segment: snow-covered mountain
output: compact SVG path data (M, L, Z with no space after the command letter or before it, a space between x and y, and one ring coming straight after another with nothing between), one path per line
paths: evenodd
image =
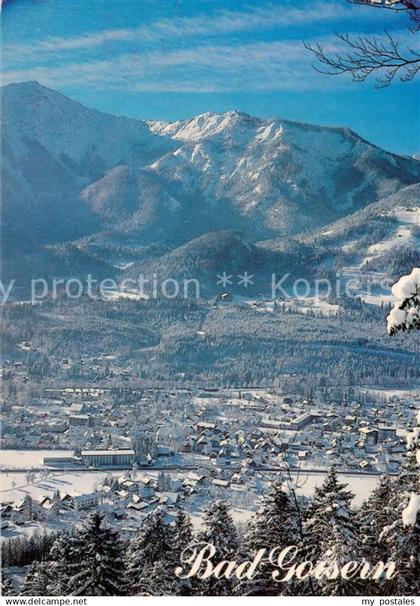
M302 241L308 245L317 246L329 251L339 263L339 269L352 273L367 274L374 272L386 276L397 277L409 269L420 264L420 183L405 188L357 212L302 238Z
M78 240L78 248L86 255L112 262L113 250L128 247L136 251L145 247L167 252L209 232L240 229L247 241L275 240L313 230L348 216L420 180L420 162L388 153L365 141L347 129L320 127L277 119L259 119L239 112L209 113L173 123L136 120L108 115L88 108L34 82L8 85L2 89L3 146L2 173L3 204L2 217L3 253L19 266L21 256L39 254L46 245Z
M107 171L119 165L140 167L148 164L175 146L170 139L153 134L144 122L104 114L98 111L89 109L59 93L42 86L35 81L4 86L1 91L2 123L2 179L3 201L3 232L6 237L13 237L24 247L31 249L41 244L67 240L99 229L102 224L98 216L80 194L89 184L102 178ZM127 202L122 200L121 210L125 210Z
M418 180L420 165L411 160L387 153L365 141L348 129L319 127L275 119L258 119L236 111L223 114L207 113L188 120L173 123L149 122L150 128L155 132L182 142L181 147L157 160L149 168L178 188L178 198L194 193L198 200L203 199L208 203L220 201L249 223L252 235L270 233L281 235L305 231L347 215L382 197Z
M141 242L150 243L151 237L171 245L182 244L209 231L240 229L249 240L275 238L312 230L351 213L420 179L420 163L388 153L368 143L347 129L319 127L279 120L263 120L238 112L222 114L207 113L188 120L173 123L147 122L152 132L170 138L179 145L147 166L133 172L119 167L83 191L82 196L102 214L113 208L116 194L138 207L127 220L119 224L115 233L135 231Z
M128 162L147 164L155 157L161 155L171 147L167 139L152 134L146 123L124 117L108 115L96 110L89 109L57 92L40 85L36 82L28 82L20 84L11 84L2 88L2 110L5 121L3 131L16 156L27 151L26 141L34 140L56 158L61 158L64 163L74 170L79 167L81 176L88 175L89 171L101 170Z

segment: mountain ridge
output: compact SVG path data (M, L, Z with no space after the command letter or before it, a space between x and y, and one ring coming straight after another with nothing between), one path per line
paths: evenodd
M387 152L368 142L346 127L326 127L273 118L258 118L239 111L221 113L209 112L176 122L146 121L108 114L89 108L35 82L2 86L3 142L2 175L3 201L3 256L11 255L13 267L19 267L19 256L32 255L40 261L31 265L31 272L46 271L52 264L43 265L45 247L49 247L48 258L54 253L54 247L71 242L88 257L77 260L76 267L84 267L90 258L112 264L112 254L119 248L118 265L125 266L121 250L128 251L127 261L147 259L150 264L154 256L166 254L210 232L240 231L249 243L287 238L317 231L415 183L420 182L420 163L414 159ZM60 249L60 267L66 250L76 259L73 247Z

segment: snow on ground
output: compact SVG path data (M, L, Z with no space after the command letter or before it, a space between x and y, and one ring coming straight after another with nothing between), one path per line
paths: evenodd
M392 303L393 299L392 295L378 293L376 294L370 293L372 294L361 294L361 298L363 302L369 304L379 306L382 304L387 304Z
M394 217L398 221L402 223L412 224L416 226L420 226L420 208L397 207L392 210L388 215Z
M79 494L90 493L102 482L104 478L110 475L116 475L121 476L125 474L121 470L113 472L101 471L58 471L51 472L46 478L41 471L37 473L35 481L27 484L26 473L4 472L0 472L0 502L6 502L13 501L18 502L28 494L36 499L45 496L52 496L58 489L62 495L68 493L74 495ZM147 473L141 475L147 476Z
M274 303L285 306L289 310L299 313L306 314L309 312L313 312L327 317L336 315L340 311L340 306L335 304L331 304L324 298L313 296L308 296L306 297L292 297L289 299L276 301L272 300L266 301L249 299L245 302L257 312L274 313Z
M415 387L411 389L401 388L397 388L391 389L380 387L360 387L360 393L369 396L373 396L379 399L383 399L386 401L390 401L395 398L397 398L401 400L406 399L411 399L420 400L420 388Z
M33 467L36 468L42 466L44 457L48 457L73 456L73 450L0 450L0 469L9 469L14 468L29 469Z
M41 472L37 473L34 481L28 484L24 473L6 472L0 472L0 502L4 503L13 501L18 502L28 494L37 499L44 496L53 496L58 489L61 494L69 493L73 495L93 492L99 488L105 477L113 476L118 477L128 473L122 470L108 471L78 471L52 471L46 478ZM378 476L366 476L351 474L341 474L342 479L349 483L349 487L356 495L354 503L359 504L369 495L377 482ZM302 472L299 481L298 493L305 496L310 496L323 479L326 472L312 473ZM137 471L137 479L148 478L157 478L158 470L147 471ZM169 470L164 472L178 479L190 471ZM268 477L277 474L267 473L263 474Z
M379 479L379 476L372 476L352 474L337 474L340 480L348 484L348 488L356 495L352 502L352 506L360 506L363 501L368 497L375 487ZM297 494L304 496L312 496L313 493L316 487L321 485L326 473L316 473L305 474L303 471L299 476L298 485L304 484L299 488L297 488Z
M350 253L358 252L357 251L359 244L359 240L354 240L350 241L346 244L342 246L342 248L343 252Z
M393 250L397 247L403 245L414 245L416 240L412 230L412 227L408 225L400 225L390 236L390 237L368 247L367 251L368 255L364 258L364 262L369 261L376 256L386 253Z
M140 291L120 290L108 290L104 289L102 294L105 300L113 301L118 300L125 299L137 301L144 301L150 298L143 293L138 292Z
M364 257L360 263L356 265L348 266L343 267L339 276L342 283L342 287L346 286L349 292L354 296L358 296L363 302L379 306L385 304L392 302L393 298L391 291L391 286L385 272L364 271L363 267L368 257Z
M340 305L328 303L326 300L318 297L303 297L284 302L287 309L305 314L312 312L328 317L337 315L340 309Z
M385 272L367 271L369 262L390 252L401 246L420 247L420 238L418 234L418 229L420 225L420 208L399 207L384 213L384 216L392 218L394 221L387 236L380 241L370 245L362 256L360 256L356 264L344 267L341 272L341 278L345 283L351 280L360 285L360 295L362 300L367 303L376 305L387 304L393 301L390 285L383 287L387 282L387 276ZM358 254L359 240L352 240L342 247L344 252ZM367 288L370 284L372 288Z

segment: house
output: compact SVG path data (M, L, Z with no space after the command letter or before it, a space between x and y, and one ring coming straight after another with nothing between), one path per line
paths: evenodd
M92 507L96 507L99 503L99 495L97 492L91 493L81 494L73 497L74 508L80 510L88 509Z
M95 418L90 415L86 414L74 414L68 416L69 422L69 426L72 427L86 427L84 426L92 427L94 424L94 419Z
M205 476L200 474L197 474L193 472L189 472L186 477L186 479L196 483L199 484L203 484L205 480Z
M61 507L64 509L71 509L74 507L73 496L67 493L61 497Z
M387 425L379 424L378 431L378 442L382 442L388 439L395 440L397 436L396 434L397 430L396 426L391 426Z
M81 460L83 465L95 467L98 466L132 466L135 461L135 452L131 449L111 450L81 450Z
M158 445L157 447L156 456L159 457L169 457L173 456L174 452L169 446L162 445Z
M143 501L137 502L131 501L127 506L128 510L140 513L147 513L151 511L154 507L153 503Z
M159 499L160 503L165 504L169 506L174 506L178 504L180 500L180 494L175 492L164 491L166 492L164 492L159 493L160 497Z
M71 404L68 410L71 416L72 415L82 415L86 413L87 412L86 405L83 403L75 403Z
M322 415L318 413L312 412L304 412L296 418L291 421L291 429L300 430L311 424L321 420L322 419Z
M229 481L225 480L217 479L215 479L210 483L214 486L220 488L227 489L229 486Z
M363 438L367 446L368 445L374 445L378 444L378 438L379 434L378 429L370 428L366 427L362 427L359 432L361 434L362 440Z
M60 500L52 499L49 497L44 497L36 503L34 501L34 506L36 509L36 513L41 517L52 517L58 514L60 510Z
M118 479L118 483L121 487L127 491L132 492L137 490L138 486L137 482L125 477L123 477Z

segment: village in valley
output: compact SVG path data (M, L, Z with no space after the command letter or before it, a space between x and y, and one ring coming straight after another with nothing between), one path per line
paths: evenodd
M332 465L342 475L355 495L354 503L358 505L370 494L382 474L398 474L406 451L406 435L414 419L420 399L419 390L354 389L340 401L323 401L287 391L280 385L272 388L198 386L177 381L156 387L124 381L124 370L113 383L90 382L77 384L58 380L27 387L25 362L6 361L2 367L5 400L2 410L2 456L0 496L3 540L44 531L52 531L77 525L93 510L99 509L123 532L130 535L138 529L146 516L157 508L163 508L169 523L181 507L189 512L196 526L200 526L203 509L210 500L220 498L229 502L238 523L245 523L258 508L264 491L274 478L281 478L285 485L309 497ZM70 360L61 360L64 367Z

